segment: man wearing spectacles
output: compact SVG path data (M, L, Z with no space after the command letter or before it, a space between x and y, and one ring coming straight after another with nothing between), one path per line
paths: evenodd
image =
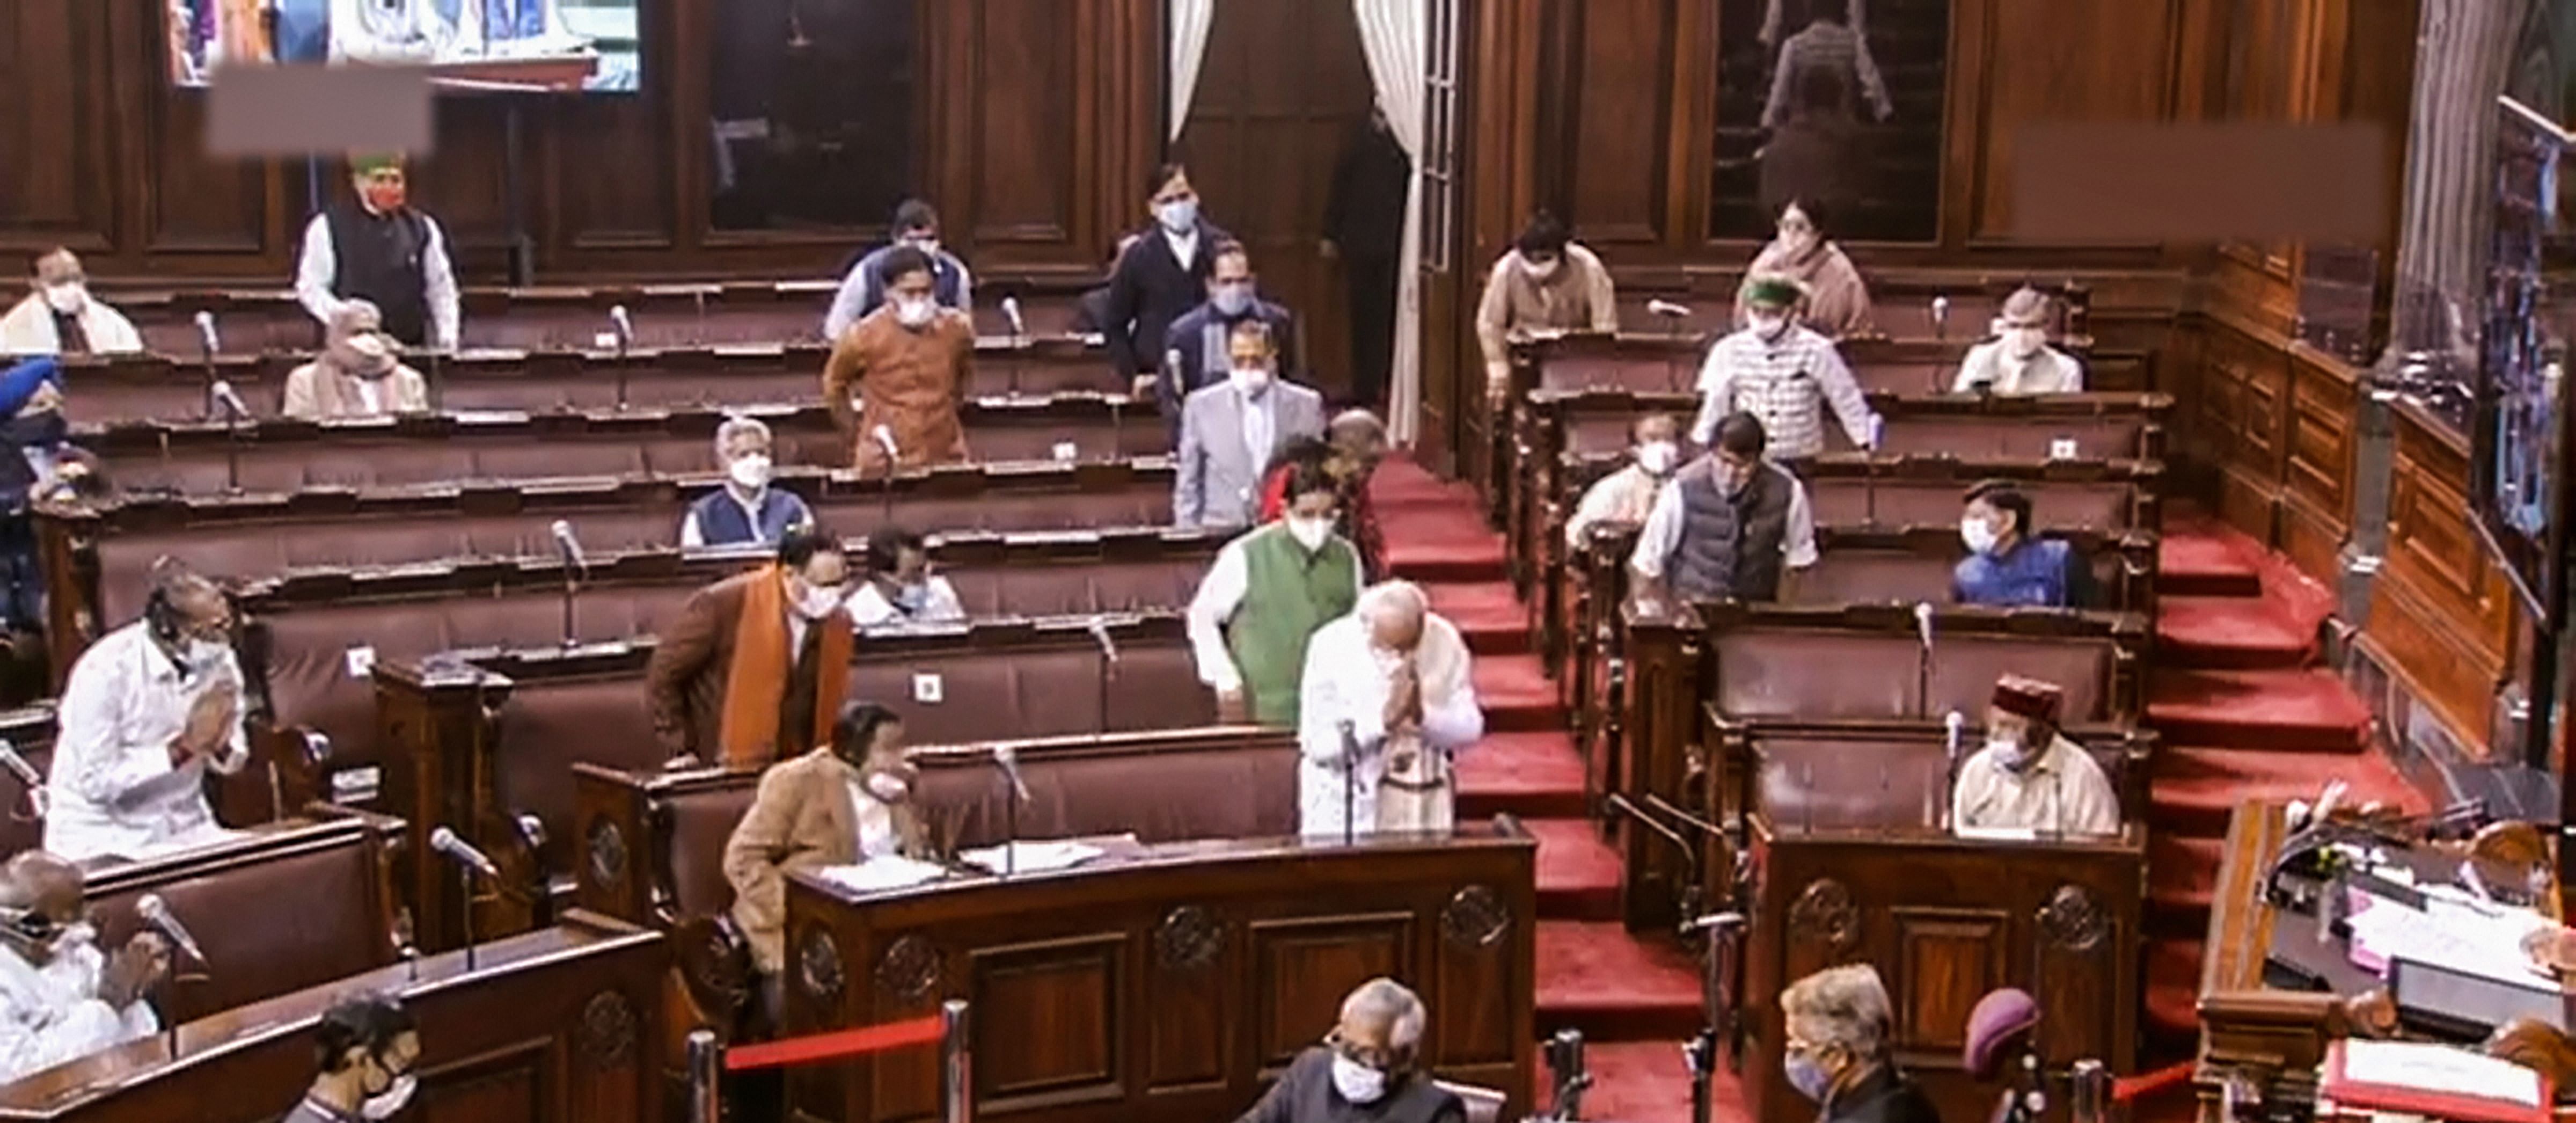
M1440 1086L1417 1063L1427 1015L1417 995L1394 980L1380 977L1363 984L1345 998L1337 1026L1321 1045L1304 1051L1262 1099L1237 1123L1341 1123L1364 1120L1374 1123L1463 1123L1467 1115L1461 1097Z
M0 866L0 1082L7 1082L158 1031L158 1022L145 997L170 970L170 945L158 934L147 930L134 935L112 955L102 952L85 909L84 878L79 866L48 852L27 850Z

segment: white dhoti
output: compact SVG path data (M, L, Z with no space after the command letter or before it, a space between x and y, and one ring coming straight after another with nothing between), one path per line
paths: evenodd
M1348 833L1355 837L1373 834L1379 819L1379 786L1366 759L1356 768L1344 769L1310 758L1302 761L1299 772L1300 792L1300 834L1311 841L1339 841L1345 837L1345 822L1358 824Z
M1425 745L1418 735L1407 733L1390 738L1376 812L1377 827L1386 831L1449 832L1454 826L1454 785L1449 750Z

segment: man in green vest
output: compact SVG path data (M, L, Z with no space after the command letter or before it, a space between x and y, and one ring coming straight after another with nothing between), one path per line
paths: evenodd
M1358 600L1362 569L1356 548L1335 531L1339 485L1318 465L1300 465L1290 471L1284 518L1247 531L1223 547L1188 607L1188 629L1201 680L1216 692L1220 720L1290 727L1297 724L1300 682L1309 637L1322 626L1350 612Z

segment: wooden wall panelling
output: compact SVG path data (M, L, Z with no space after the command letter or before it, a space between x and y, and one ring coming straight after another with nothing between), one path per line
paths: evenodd
M1945 207L1945 241L1989 242L2009 236L2017 129L2041 121L2128 121L2169 119L2174 102L2181 6L2176 0L2130 0L2120 3L2064 3L2059 0L1961 1L1955 8L1951 122L1954 130L1967 120L1974 185L1964 215ZM1954 49L1970 35L1978 47L1964 52ZM1955 143L1951 178L1960 171Z
M291 252L285 232L281 179L275 162L218 158L204 152L207 91L174 88L166 80L160 6L145 0L127 0L108 10L114 49L105 71L120 111L113 127L123 148L118 168L100 188L127 198L108 268L186 277L265 276L283 278Z
M1682 0L1592 0L1578 5L1569 78L1580 93L1566 122L1571 157L1565 164L1567 214L1579 217L1581 238L1588 244L1613 255L1631 246L1668 246L1675 243L1677 202L1688 193L1671 189L1676 174L1673 135L1681 104L1677 82L1684 50L1675 31Z
M116 244L118 192L113 190L123 134L113 126L118 116L113 87L102 79L109 71L111 9L93 0L17 0L0 8L0 103L12 108L0 118L0 151L9 154L7 175L0 175L0 254L0 275L18 276L25 257L60 243L90 256L111 252Z
M2487 730L2496 688L2508 668L2518 603L2503 574L2489 558L2472 523L2465 486L2469 474L2465 439L2409 406L2396 410L2396 454L2391 485L2389 539L2382 577L2374 584L2367 639L2388 656L2386 662L2456 728L2478 738Z
M2359 372L2330 356L2302 345L2287 352L2289 394L2283 455L2285 477L2279 521L2280 547L2311 577L2330 584L2340 568L2339 552L2350 528L2356 426L2360 408Z

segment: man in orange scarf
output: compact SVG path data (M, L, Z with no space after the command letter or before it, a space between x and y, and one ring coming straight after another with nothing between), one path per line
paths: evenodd
M842 542L808 524L791 529L781 538L776 564L717 582L695 593L659 642L646 671L647 700L656 734L674 760L760 766L829 744L831 727L842 705L852 650L853 625L844 608L851 573Z

